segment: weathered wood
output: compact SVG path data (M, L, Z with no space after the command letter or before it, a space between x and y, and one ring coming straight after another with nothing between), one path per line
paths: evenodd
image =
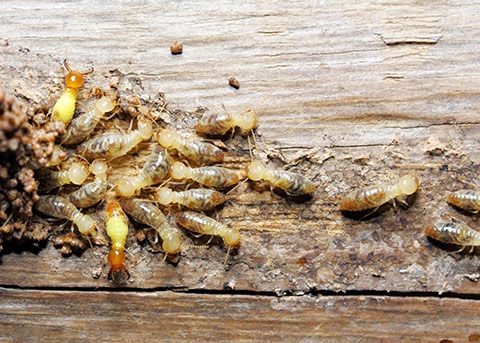
M8 311L9 316L0 315L0 341L35 341L47 337L53 337L59 341L77 342L86 337L112 342L139 341L145 342L156 341L172 342L183 341L210 342L252 341L259 342L318 342L370 342L374 341L383 342L403 341L416 342L439 342L446 338L454 342L479 340L479 316L477 301L454 299L367 296L361 297L330 296L312 297L280 297L237 295L210 295L163 292L117 292L25 291L0 289L0 309Z
M118 69L146 102L152 102L158 92L164 92L171 111L177 108L193 112L199 106L222 112L222 102L232 112L254 107L260 118L260 156L274 166L298 168L315 181L319 190L309 202L297 204L247 183L235 190L231 203L216 214L227 225L237 225L242 233L242 246L230 259L228 270L222 268L226 250L218 240L207 249L195 247L207 241L188 238L178 264L160 263L163 254L153 254L149 245L141 246L131 236L127 248L132 280L125 287L218 290L225 289L300 294L311 291L370 291L479 293L479 253L455 253L456 249L427 240L423 232L425 224L454 217L478 229L476 217L462 214L449 207L444 200L445 191L468 187L463 181L475 182L480 162L479 139L480 84L477 59L480 4L459 2L441 3L361 1L280 3L273 1L259 3L128 2L111 5L88 1L83 3L56 1L33 2L16 0L2 3L0 14L0 84L28 103L52 105L62 86L63 72L60 65L67 47L72 64L78 67L94 64L97 72L86 85L108 87L109 70ZM382 311L362 311L363 301L376 303L379 298L301 298L283 298L299 305L295 325L303 327L302 311L315 317L313 302L321 301L324 314L332 310L339 316L373 316L370 323L387 318L393 335L408 327L408 338L466 340L471 331L457 331L475 323L475 301L466 300L417 298L404 300L387 297ZM63 258L50 244L32 253L10 245L0 258L1 286L38 287L95 287L107 247L96 247L93 253ZM351 219L339 213L337 203L342 195L361 185L390 182L405 172L415 172L423 183L410 209L385 207L368 220ZM249 161L247 140L237 138L226 142L232 154L226 165L240 169ZM388 341L392 336L381 336L383 325L367 330L345 319L336 328ZM95 293L32 292L58 305L62 297L96 297ZM213 306L231 297L180 294L179 303L202 299ZM190 117L169 118L187 131L199 117L192 112ZM183 55L171 56L169 48L174 39L184 42ZM222 337L234 338L229 332L243 332L232 318L231 327L221 327ZM270 298L253 297L249 306L264 302L267 319L275 312L266 306ZM108 299L130 299L132 293L98 293ZM232 75L242 83L238 91L227 85ZM301 331L329 326L330 317ZM153 312L149 302L142 325L148 325ZM399 315L410 310L419 312L403 322ZM454 317L454 308L460 308L470 319ZM157 327L142 332L156 338ZM261 331L273 323L257 321ZM102 278L99 286L117 288ZM107 326L103 330L115 338L115 331ZM328 339L315 330L310 336ZM102 312L108 304L96 302ZM403 311L392 312L397 304ZM110 316L110 323L121 322ZM6 318L15 322L13 313ZM15 296L8 290L3 296ZM206 317L215 317L213 309Z

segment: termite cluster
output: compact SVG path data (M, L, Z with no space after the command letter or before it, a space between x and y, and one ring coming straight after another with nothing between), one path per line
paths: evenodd
M250 110L235 114L224 112L216 113L206 112L194 127L199 138L186 138L174 127L154 118L150 110L140 110L131 122L131 127L127 132L107 124L111 118L122 113L118 105L120 101L117 94L97 90L93 107L82 113L76 110L77 94L84 80L93 70L83 73L71 69L66 59L63 64L67 72L64 91L53 107L48 120L65 126L52 148L55 158L51 158L47 165L31 161L39 184L40 196L34 207L42 216L67 220L72 223L72 231L80 233L80 238L71 233L55 237L55 244L62 246L62 253L69 254L73 248L83 248L97 244L106 244L105 232L109 239L111 248L107 258L110 268L108 275L113 281L124 281L130 277L125 253L130 220L149 226L161 241L165 259L169 256L178 256L181 252L185 234L182 228L195 234L221 237L227 247L226 265L231 248L238 248L241 243L241 234L238 228L228 226L214 219L215 209L226 204L230 196L228 192L245 180L257 181L264 180L274 188L282 190L287 197L310 197L315 191L314 183L299 173L269 168L264 162L252 159L245 169L235 170L220 166L226 155L226 144L213 144L211 138L220 138L239 133L250 138L258 124L256 113ZM141 150L141 146L147 146L151 151L140 170L133 176L119 175L114 181L110 176L120 157L129 156L128 164L135 166L139 163L132 153ZM99 217L104 218L100 223L92 214L100 212Z

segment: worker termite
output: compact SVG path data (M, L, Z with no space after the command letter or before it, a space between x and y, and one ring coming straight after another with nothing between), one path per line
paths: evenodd
M105 96L96 101L94 107L93 111L82 114L72 120L69 125L65 134L64 133L62 144L69 145L76 144L81 142L88 138L95 128L98 123L104 116L107 112L111 112L115 107L115 100Z
M107 256L108 263L111 267L108 273L109 279L118 280L118 273L121 271L125 273L128 279L130 275L125 265L126 259L124 250L128 233L128 223L127 218L121 207L117 201L110 201L106 208L106 231L111 241L111 249Z
M95 222L91 216L82 213L67 199L63 197L54 195L45 195L40 197L40 199L34 205L35 209L51 217L62 219L66 219L73 222L77 226L80 233L87 235L95 236L95 230L96 226Z
M396 199L402 196L406 196L411 195L417 191L419 185L419 181L417 177L413 175L405 175L400 178L396 184L390 185L374 185L361 188L350 193L343 198L340 202L340 209L347 212L362 211L370 209L375 209L388 202Z
M301 174L282 170L271 169L261 162L254 160L246 167L247 177L253 181L265 180L270 182L275 187L282 189L287 194L291 196L299 196L313 194L315 190L315 186L313 182Z
M147 159L140 173L135 177L121 180L118 185L118 193L122 196L132 196L138 190L157 183L163 180L167 174L169 169L169 159L163 147L156 145L155 147Z
M85 142L80 145L77 150L79 154L90 160L104 158L111 160L126 154L135 147L142 141L150 139L153 133L152 123L148 120L139 120L138 125L138 129L126 134L106 133Z
M480 245L480 233L477 231L462 223L446 222L444 223L438 223L434 225L426 225L425 232L427 236L432 238L443 243L449 244L453 244L457 245L462 246L462 251L466 246L471 246L471 252L475 247Z
M87 178L89 174L89 169L87 164L78 162L73 162L68 170L56 171L44 168L40 169L36 171L37 175L40 185L40 189L45 190L51 190L62 186L68 184L72 183L76 185L82 185Z
M447 202L455 206L464 210L469 211L476 213L480 212L480 191L468 190L458 190L447 194L446 198Z
M81 73L76 70L71 70L71 69L66 58L63 64L68 73L65 78L66 87L62 94L55 104L52 110L52 119L55 121L60 121L68 125L74 114L78 89L82 86L84 81L84 77L94 72L93 68L89 71L85 73Z
M205 234L222 237L225 243L228 247L227 256L225 262L226 263L231 247L236 247L240 245L241 239L239 230L235 228L230 228L211 218L199 212L186 211L177 213L175 217L178 224L193 232L201 234Z
M208 165L223 161L224 157L224 152L211 143L191 140L182 138L174 131L166 129L161 129L157 135L157 140L160 145L166 148L172 148L176 150L190 161L198 165Z
M217 191L209 189L193 189L177 192L165 187L160 187L155 192L155 201L163 205L168 205L172 203L176 203L191 209L201 211L206 210L210 210L219 205L223 204L226 200L226 196L223 194Z
M108 169L108 166L106 162L98 160L94 160L91 166L91 172L95 175L95 179L91 182L84 185L77 190L69 194L69 200L77 207L84 208L92 206L102 200L106 192L108 184L106 177L106 173Z
M239 177L236 171L221 167L209 166L193 168L187 166L181 162L176 162L171 166L170 173L173 179L190 179L195 181L200 184L210 187L219 188L227 188L237 184L239 180Z
M159 208L152 203L148 201L138 199L126 198L120 201L122 208L137 221L152 227L158 233L162 240L162 247L165 253L165 258L169 255L174 255L180 252L182 237L180 230L169 224L166 218Z
M244 132L250 131L256 128L258 124L256 115L253 111L249 110L242 113L236 114L231 114L226 111L222 113L205 113L200 120L195 126L196 131L203 134L212 135L224 135L231 129L238 127Z

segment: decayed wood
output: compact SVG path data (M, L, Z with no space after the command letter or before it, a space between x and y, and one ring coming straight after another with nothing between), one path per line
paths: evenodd
M318 341L367 342L377 341L382 342L405 341L438 342L449 339L454 342L479 340L478 311L476 301L454 299L365 296L361 297L329 296L317 297L277 297L240 295L233 296L190 294L163 292L140 293L132 292L74 292L52 291L26 291L1 289L0 294L0 308L9 312L9 317L0 316L0 341L30 341L35 338L52 337L56 340L77 341L84 336L110 342L140 341L144 342L173 341L219 342L246 341L266 342L277 341L314 342Z
M240 227L244 241L240 250L232 256L228 271L221 269L225 253L220 241L209 249L195 248L196 241L186 245L178 265L160 264L163 255L154 255L130 239L132 283L134 287L173 287L199 289L220 289L229 283L242 290L303 292L311 290L382 290L478 293L478 255L457 254L424 238L425 223L454 216L476 227L473 219L453 211L443 200L445 190L465 187L461 180L474 181L480 160L478 138L479 85L475 58L478 46L478 4L425 6L418 3L399 5L373 2L323 4L296 3L286 8L278 3L249 3L244 6L230 6L226 3L185 8L171 2L112 6L95 4L79 11L75 3L45 2L33 10L30 2L12 1L5 5L0 17L3 29L1 83L20 97L31 102L52 102L44 97L52 83L60 89L64 48L69 46L69 55L76 65L90 61L97 69L97 76L89 81L92 87L110 69L117 68L133 82L140 81L139 94L149 101L159 91L164 91L172 109L194 110L199 105L219 112L222 102L232 111L258 107L262 150L257 154L278 167L295 166L316 182L319 188L313 200L298 205L268 191L257 192L247 183L236 189L232 202L218 213L219 220ZM49 245L37 254L8 252L1 257L1 284L28 287L66 286L93 287L98 283L91 274L98 274L106 248L96 248L92 256L89 251L78 257L63 258ZM388 182L409 171L418 173L423 185L411 208L394 210L387 207L367 221L346 218L337 210L338 197L361 184ZM238 140L229 166L242 168L248 160L246 140ZM174 39L184 41L184 54L172 57L168 48ZM236 76L243 86L237 91L228 86L229 76ZM195 123L195 114L184 123Z

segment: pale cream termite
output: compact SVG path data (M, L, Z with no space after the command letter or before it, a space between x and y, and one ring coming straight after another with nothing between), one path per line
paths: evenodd
M109 279L118 280L118 272L123 271L126 275L128 280L130 275L125 264L126 260L124 249L125 249L126 240L128 235L128 223L127 218L121 207L117 201L110 201L106 208L106 231L111 241L111 249L108 254L107 257L108 262L111 267L108 273Z
M179 253L181 248L182 236L181 231L177 228L169 224L166 218L159 208L152 203L151 202L139 199L125 198L120 201L121 206L125 211L127 213L137 221L147 225L156 230L162 240L162 247L165 253L165 258L169 255L174 255Z
M81 155L90 160L104 158L110 160L117 158L126 154L141 142L150 139L153 133L152 121L146 120L140 120L138 123L138 129L126 134L112 133L106 133L97 137L95 137L83 143L78 147L77 152Z
M184 206L190 209L201 211L210 210L226 202L226 196L218 191L209 189L192 189L177 192L165 187L160 187L155 191L154 200L163 205L168 205L174 203Z
M241 238L239 230L235 228L231 228L201 213L192 211L186 211L184 212L180 212L175 215L177 223L190 231L201 234L204 234L222 237L225 243L228 247L227 255L225 261L226 262L231 248L240 246Z
M87 178L89 174L89 167L85 163L77 162L73 162L67 170L56 171L49 169L43 168L36 170L37 178L39 182L39 188L43 190L49 190L60 187L64 185L72 183L76 185L82 185Z
M396 184L390 185L374 185L361 188L353 191L344 197L340 202L340 209L343 211L353 212L354 211L361 211L378 208L382 205L399 197L411 195L416 192L419 186L419 181L417 177L413 175L405 175L400 178Z
M237 114L231 114L226 112L220 113L216 113L208 112L204 114L200 120L195 126L196 131L203 134L212 135L224 135L231 129L238 127L244 132L250 131L256 128L258 124L256 115L253 111L249 110L245 112Z
M447 202L459 208L476 213L480 211L480 191L470 190L456 190L458 191L448 193L446 197Z
M168 173L170 165L169 162L169 158L163 147L156 145L155 147L147 159L141 171L137 176L124 179L120 181L117 188L120 196L130 196L134 195L136 191L151 185L158 183L163 180Z
M287 194L293 196L297 196L313 194L315 190L315 186L313 182L301 174L282 170L271 169L261 162L253 160L246 168L247 177L253 181L265 180L275 187L283 190Z
M107 112L111 112L115 107L115 101L109 97L105 96L96 101L93 110L80 115L73 119L70 123L65 134L62 136L62 144L69 145L80 143L89 137L94 130L99 121L102 119Z
M68 124L74 115L78 90L83 84L84 78L87 75L93 73L93 67L89 72L85 73L81 73L76 70L71 70L66 58L64 61L64 67L68 72L65 78L66 87L62 94L55 104L52 110L52 119L55 121L60 121L66 124Z
M34 208L40 212L52 217L62 219L66 219L73 222L78 228L79 232L85 235L95 236L96 223L91 216L81 213L69 200L63 197L54 195L44 195L35 203Z
M92 162L91 169L91 173L95 175L95 179L91 182L85 184L77 190L69 194L69 199L76 207L83 208L89 207L94 205L102 200L107 190L108 183L107 180L106 175L108 168L107 162L96 160Z
M473 248L480 245L480 233L477 231L462 223L444 222L426 226L425 231L426 235L440 242L448 244L453 244L461 246L463 251L466 246L471 246L471 252Z
M210 165L224 160L224 152L213 144L201 141L187 139L183 138L175 131L167 129L160 129L156 137L159 144L164 147L170 149L174 149L190 161L198 165Z
M175 179L190 179L198 183L209 187L220 188L227 188L236 185L239 181L239 177L236 171L222 167L208 166L196 168L192 168L187 166L181 162L176 162L171 166L170 175Z

